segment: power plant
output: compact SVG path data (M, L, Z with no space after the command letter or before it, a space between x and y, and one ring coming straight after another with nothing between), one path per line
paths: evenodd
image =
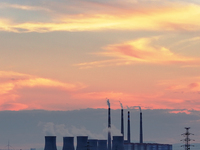
M103 140L93 139L88 139L88 136L77 136L77 142L76 149L75 149L74 142L74 137L63 137L63 146L62 150L167 150L172 150L172 145L170 144L147 143L143 143L143 132L142 115L142 111L140 106L135 106L133 107L138 107L140 111L140 126L139 143L132 143L131 140L131 134L130 129L131 131L131 126L130 122L131 122L130 116L130 112L128 109L127 122L127 140L124 140L124 121L123 106L120 101L121 109L121 135L119 136L115 136L111 137L111 111L110 104L109 100L107 100L108 110L108 138ZM56 136L45 136L45 145L44 150L57 150L56 143Z

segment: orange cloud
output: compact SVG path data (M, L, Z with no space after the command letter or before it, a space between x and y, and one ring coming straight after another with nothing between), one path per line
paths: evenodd
M129 93L117 92L111 91L113 92L105 92L77 93L71 98L76 99L78 99L82 107L80 108L91 108L89 107L96 108L107 108L106 101L106 99L110 99L111 105L113 109L120 109L119 100L123 103L124 106L130 106L128 107L135 106L141 106L143 110L144 109L174 109L181 108L179 109L189 108L193 108L193 104L197 102L191 103L188 107L188 102L183 98L179 98L167 97L166 98L164 93L155 93L149 94L145 93L141 94L137 93ZM85 106L84 104L87 100L87 105ZM198 109L196 106L196 109L200 110L200 106Z
M135 41L128 42L123 44L116 45L112 45L105 48L109 51L102 53L109 56L115 56L121 58L125 58L126 60L130 60L144 62L160 63L178 62L182 62L192 60L191 58L187 58L182 56L179 56L173 53L168 49L164 47L152 46L151 43L152 39L145 38L143 39L139 39Z
M73 92L81 89L85 87L83 84L78 83L74 84L70 83L66 83L50 79L42 78L30 75L17 73L15 72L0 71L0 100L1 98L0 106L2 110L6 109L10 110L14 110L30 108L34 109L35 108L41 108L40 105L42 99L42 90L44 93L46 88L50 92L52 88L55 90L53 91L55 95L56 93L55 91L63 91L63 93ZM28 97L26 97L29 89L32 89L31 95L28 95ZM38 95L33 100L34 95ZM47 95L44 100L46 102ZM32 103L31 107L28 105ZM23 99L25 97L28 99ZM51 94L49 93L48 94L51 96ZM50 100L49 103L51 103ZM33 103L38 103L36 104Z
M84 86L85 85L78 83L79 84L75 84L65 83L53 80L45 78L42 78L25 74L22 74L14 72L10 72L0 71L0 78L2 81L0 88L1 89L1 93L6 93L14 89L14 88L29 87L43 86L50 87L57 87L65 90L69 90L71 91L83 88Z
M169 111L169 113L175 113L176 114L181 113L190 114L191 112L187 110L171 110L173 111Z
M68 110L84 108L107 108L106 98L110 99L112 108L115 109L120 109L119 99L123 104L125 106L140 106L144 109L189 109L200 110L200 103L197 94L191 97L188 95L182 95L182 93L175 93L173 92L180 89L172 90L167 90L165 89L169 84L174 83L173 81L160 84L158 86L160 89L154 92L132 93L125 92L109 91L105 89L100 91L96 91L89 87L82 89L83 87L76 84L71 84L73 85L52 80L33 76L31 75L23 74L12 72L0 71L0 83L4 84L4 85L8 84L4 90L4 86L0 86L0 91L5 91L0 93L0 110L10 110L33 109L60 110ZM200 84L196 81L197 82L189 82L180 88L190 88L191 92L198 89ZM188 81L192 81L189 78ZM10 88L9 84L12 85Z
M110 45L104 48L106 50L97 54L109 57L113 57L115 59L108 60L98 61L86 63L81 63L77 65L81 68L86 68L97 67L113 65L127 65L135 63L145 63L166 64L190 64L199 62L200 61L194 58L191 58L179 55L174 53L168 49L164 47L159 46L152 44L153 42L156 38L144 38L124 43L120 44Z
M157 84L160 86L165 87L166 90L174 91L174 92L191 93L199 93L200 91L200 78L198 77L186 77L182 78L180 77L179 79L173 80L161 81Z
M154 7L153 9L148 7L146 8L140 8L140 10L133 8L112 8L113 11L110 11L106 13L98 12L93 11L86 14L83 13L70 15L63 15L61 16L53 14L55 18L52 18L51 21L45 23L43 22L29 22L19 23L13 22L10 18L9 22L4 20L0 19L1 30L5 31L18 32L40 32L63 31L83 31L106 30L137 30L166 31L182 30L193 31L200 30L200 25L199 27L200 22L198 18L200 13L200 6L192 4L185 5L181 5L178 3L176 3L176 7L171 5L166 7L158 8ZM13 8L28 9L36 9L31 7L14 5Z
M6 103L1 105L0 104L0 109L1 111L6 110L16 111L21 110L28 108L28 106L24 104L16 103Z

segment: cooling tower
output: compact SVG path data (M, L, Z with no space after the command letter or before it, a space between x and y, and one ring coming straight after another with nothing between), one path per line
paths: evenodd
M89 150L97 150L97 148L98 140L96 139L89 139L88 142L89 146Z
M128 110L128 122L127 135L127 142L130 143L131 142L130 138L131 140L130 129L130 112Z
M45 136L45 146L44 150L57 150L56 143L56 136Z
M171 150L173 149L171 144L170 146L169 144L168 149Z
M75 149L74 146L74 137L63 137L63 149L61 150L74 150Z
M123 113L123 109L121 109L121 133L124 138L124 122Z
M87 145L88 137L89 136L77 136L77 145L76 150L87 150L87 146L89 145Z
M124 150L124 143L123 136L113 136L112 150Z
M98 140L98 149L96 150L107 150L107 140Z
M140 112L140 143L143 143L143 132L142 119L142 112Z

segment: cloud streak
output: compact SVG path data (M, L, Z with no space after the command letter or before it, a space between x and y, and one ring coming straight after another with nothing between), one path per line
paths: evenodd
M153 37L151 38L143 38L128 42L106 46L104 52L99 52L98 55L109 57L113 58L109 60L107 60L90 62L77 64L80 68L86 68L99 67L117 65L127 65L139 63L157 64L161 65L161 64L165 65L170 64L177 64L184 65L189 64L194 65L199 63L199 59L185 56L182 56L179 54L174 53L168 49L168 48L156 45L152 42L159 39L158 37Z
M0 3L0 8L3 9L11 8L25 10L30 11L34 10L32 11L44 11L51 12L51 10L43 7L37 6L24 5L16 4L2 3Z
M114 90L112 91L106 89L98 91L96 91L90 87L86 87L78 84L70 84L34 76L32 75L23 74L12 72L0 71L0 92L1 90L0 96L1 100L0 105L0 110L12 110L35 109L58 110L68 110L90 108L107 108L106 101L106 97L110 99L112 105L112 109L119 109L119 99L122 98L124 99L120 101L125 105L140 106L144 109L189 109L200 110L200 104L198 99L200 90L200 85L199 78L188 79L188 81L177 80L175 81L160 81L157 85L158 90L146 92L144 90L142 93L138 92L119 92Z
M35 89L39 89L41 91L49 90L53 89L56 91L62 91L66 93L68 93L76 91L81 89L85 87L83 84L77 83L74 84L70 83L66 83L50 79L38 77L36 76L14 72L0 71L0 98L1 96L0 109L3 110L14 110L27 109L32 108L33 105L36 108L42 104L41 102L37 102L37 106L34 101L38 101L40 99L42 99L42 95L41 92L36 92L37 90ZM27 90L31 90L32 88L32 94L34 95L38 95L37 98L38 100L36 100L32 99L34 96L29 97L30 95L26 98L30 100L28 101L26 100L21 102L21 99L25 96L27 96L28 92L22 92ZM32 104L32 105L29 104L33 103ZM33 92L35 91L36 93Z
M6 18L0 17L0 23L2 31L16 32L41 32L64 31L88 31L111 30L136 30L159 31L200 31L200 21L197 19L200 13L200 6L196 4L181 4L177 3L176 7L172 5L161 6L156 9L156 5L150 8L148 7L142 7L139 5L140 9L136 9L135 5L131 8L125 6L121 8L114 6L109 5L105 6L105 8L109 7L112 11L101 12L99 8L103 6L92 3L88 3L91 8L93 6L97 9L86 13L82 13L87 10L82 10L83 12L72 13L67 11L66 14L55 14L49 13L50 20L44 17L45 22L31 21L16 22L11 18ZM9 5L3 4L7 7L15 8L25 10L44 10L39 7L28 6L18 5ZM45 11L49 11L49 9L44 9ZM72 3L72 7L74 7Z

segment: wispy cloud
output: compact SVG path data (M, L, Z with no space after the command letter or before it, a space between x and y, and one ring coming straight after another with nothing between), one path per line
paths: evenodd
M56 90L65 91L64 93L68 93L76 91L81 89L85 87L84 85L79 83L74 83L76 84L62 82L50 79L44 78L39 77L31 75L8 71L0 71L0 98L1 96L0 109L3 110L16 110L29 108L29 104L32 104L33 107L38 108L40 107L40 103L38 103L39 99L37 98L42 98L42 94L36 90L34 89L39 89L39 91L43 91L44 92L45 90L53 88L56 91ZM28 101L21 100L24 96L26 97L27 92L22 91L26 91L27 87L29 89L33 89L32 95L38 95L36 100L35 98L34 100L34 96L29 97L30 95L27 97ZM54 92L55 95L57 93L55 92ZM46 101L46 99L43 100ZM34 104L37 103L39 104Z
M56 87L60 88L64 90L68 90L71 91L79 89L85 87L81 84L74 84L66 83L50 79L33 76L32 75L22 74L14 72L10 72L0 71L0 76L2 83L1 87L1 91L5 91L3 93L9 92L15 88L32 87L42 87L40 86L47 87Z
M111 91L107 89L96 91L90 87L83 89L82 88L86 87L78 84L69 84L57 81L51 79L47 79L26 74L22 74L13 72L0 71L0 82L2 86L0 86L0 96L1 100L0 105L0 110L11 110L34 109L59 110L66 110L86 108L107 108L106 102L106 98L109 98L111 101L112 108L116 109L120 108L119 99L124 105L133 106L137 105L142 107L142 109L178 109L193 108L196 110L200 110L200 104L198 99L199 95L198 93L200 90L200 84L199 80L193 80L193 82L184 82L180 81L174 82L161 82L157 85L158 91L150 92L125 92ZM192 94L191 98L189 94L183 96L182 91L187 92ZM171 86L175 86L172 88L166 88ZM194 96L194 92L197 93Z
M86 63L81 63L77 65L81 68L86 68L97 67L113 65L128 65L136 63L143 63L164 64L183 64L181 65L188 64L194 64L198 62L199 61L198 59L184 56L182 56L179 54L174 53L167 48L163 47L153 44L153 41L157 39L157 37L152 37L154 38L145 38L139 39L132 41L119 44L109 45L104 48L104 52L99 52L98 55L100 55L112 58L113 59L108 60L98 61Z
M0 9L12 8L16 9L27 10L42 11L45 11L50 12L51 10L50 9L39 6L24 5L17 4L5 3L0 3Z
M185 5L181 5L177 3L176 7L172 5L173 6L161 6L157 8L155 6L152 8L146 7L144 8L139 5L140 9L123 7L121 8L110 6L112 11L103 12L102 13L98 7L95 11L90 11L86 13L83 13L84 11L74 13L68 12L65 14L48 14L51 16L51 20L45 22L31 21L24 21L23 23L19 23L15 22L12 18L7 18L10 22L6 22L4 19L0 21L1 26L2 26L1 30L5 31L16 32L40 32L63 31L83 31L106 30L138 30L161 31L179 31L183 30L192 31L200 30L200 21L197 19L200 13L200 6L193 4ZM26 6L18 5L8 5L9 7L27 10L43 10L39 7ZM97 8L96 4L89 4ZM45 11L50 11L47 9L45 8Z
M168 87L167 89L170 90L182 92L186 93L189 92L196 92L200 94L200 82L193 82L191 83L187 83L189 84L185 83L184 84L182 83L183 84L179 83L174 83L174 85Z
M10 110L15 111L22 110L28 108L28 106L24 104L18 103L13 103L15 102L11 103L7 103L0 105L0 110Z

